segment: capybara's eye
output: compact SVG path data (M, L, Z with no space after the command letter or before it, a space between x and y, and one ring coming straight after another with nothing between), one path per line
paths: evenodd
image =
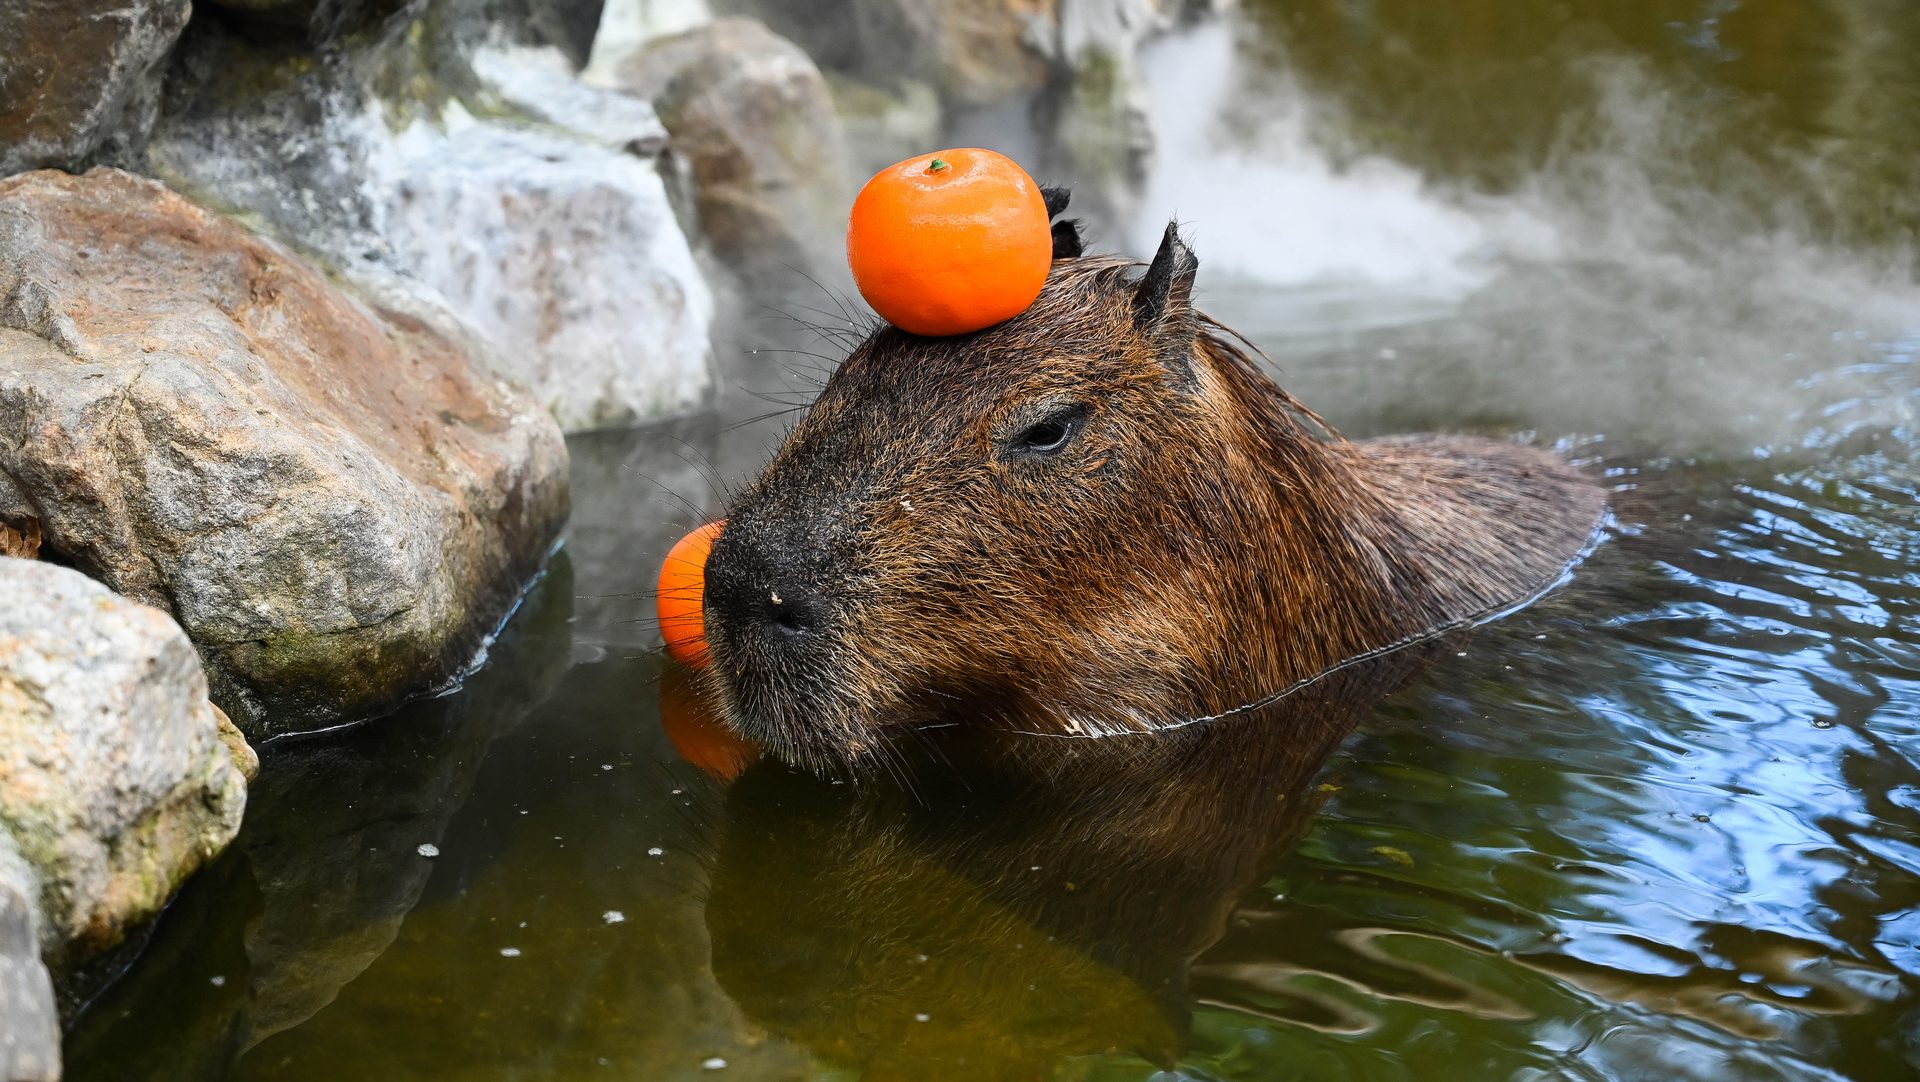
M1061 451L1072 441L1082 428L1087 415L1086 406L1075 403L1056 409L1019 432L1010 442L1010 451L1020 455L1050 455Z

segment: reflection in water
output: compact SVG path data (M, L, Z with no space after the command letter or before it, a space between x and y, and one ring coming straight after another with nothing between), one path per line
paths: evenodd
M1163 42L1148 66L1167 150L1155 167L1142 216L1125 231L1138 255L1174 213L1203 244L1202 307L1258 340L1281 365L1288 388L1352 435L1440 426L1608 435L1654 455L1740 455L1796 437L1793 419L1868 391L1854 369L1877 361L1876 345L1920 327L1920 155L1916 149L1920 79L1893 67L1920 38L1920 7L1867 0L1635 0L1527 6L1477 0L1441 9L1420 0L1356 3L1251 4L1248 18Z
M1324 121L1321 138L1340 161L1381 154L1412 167L1435 183L1496 195L1516 192L1593 150L1614 149L1627 128L1666 126L1666 155L1632 163L1660 178L1663 198L1690 199L1688 188L1761 227L1799 222L1814 234L1861 246L1910 246L1920 228L1920 171L1911 119L1920 95L1909 60L1920 41L1920 10L1889 0L1566 0L1548 5L1516 5L1507 0L1454 0L1443 8L1422 0L1250 0L1254 70L1304 87ZM1609 100L1625 77L1643 90L1632 103Z
M716 977L754 1021L870 1078L1018 1079L1035 1077L1066 1056L1122 1050L1168 1067L1178 1060L1187 1024L1188 963L1221 936L1236 901L1305 826L1317 804L1307 786L1324 759L1379 698L1411 674L1421 657L1406 651L1339 672L1253 715L1169 734L1088 739L1010 737L1012 745L937 747L930 763L907 767L902 784L839 785L763 760L731 790L706 913Z
M702 695L693 674L679 665L668 665L661 673L658 710L661 728L680 757L722 783L733 781L759 756L759 748L727 727L717 703Z
M263 748L263 772L249 795L249 811L241 835L209 875L197 878L166 913L155 947L171 964L143 960L141 970L161 975L163 990L137 980L120 982L93 1004L68 1036L69 1079L219 1077L226 1062L323 1010L392 946L406 917L420 902L434 867L419 847L443 843L450 819L467 798L490 743L512 728L551 689L566 666L565 633L574 586L570 560L561 552L534 586L493 646L491 663L470 681L464 693L415 704L389 720L334 738L283 741Z
M1883 425L1889 400L1920 407L1916 367L1890 355L1875 396L1824 417L1820 448L1755 464L1595 462L1616 479L1623 529L1561 593L1464 641L1377 708L1378 688L1288 704L1292 718L1145 756L1112 742L1004 762L954 745L962 770L926 770L912 790L831 786L757 763L729 788L681 759L652 708L659 671L642 596L615 598L652 569L613 547L581 569L572 609L516 626L469 691L348 741L307 751L351 769L345 788L263 787L241 848L170 909L143 961L79 1020L69 1046L73 1078L701 1078L710 1059L745 1078L882 1077L972 1077L984 1058L1032 1077L1143 1079L1170 1058L1184 1078L1884 1079L1920 1061L1920 871L1920 424ZM576 441L592 515L652 487L618 468L649 446L644 434ZM662 552L678 533L663 522L651 542ZM288 1027L259 1040L265 1015Z

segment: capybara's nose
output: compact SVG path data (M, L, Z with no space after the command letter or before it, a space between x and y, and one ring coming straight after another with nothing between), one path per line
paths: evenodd
M803 635L818 630L824 623L822 605L816 596L799 591L790 583L783 594L777 585L769 587L764 616L781 634L794 636Z
M799 649L803 640L825 629L831 612L826 601L797 560L783 559L745 534L730 528L716 543L706 566L705 603L709 627L719 632L719 638L739 647L753 642L774 650Z

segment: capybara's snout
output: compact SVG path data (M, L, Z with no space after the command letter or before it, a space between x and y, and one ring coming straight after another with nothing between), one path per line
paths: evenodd
M797 546L755 523L732 524L716 543L707 565L705 615L708 636L719 658L735 667L751 664L790 666L803 663L810 653L818 652L836 624L836 601L819 568Z

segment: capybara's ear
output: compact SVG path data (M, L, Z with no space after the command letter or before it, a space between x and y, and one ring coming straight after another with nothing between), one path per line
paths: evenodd
M1193 381L1191 349L1198 332L1198 324L1192 306L1192 291L1198 267L1197 258L1180 237L1176 222L1169 221L1155 257L1135 286L1133 305L1135 323L1141 333L1158 346L1159 355L1172 370L1177 382L1183 385L1191 385Z
M1136 321L1143 331L1152 332L1171 321L1186 323L1191 312L1191 295L1198 267L1197 258L1178 235L1177 222L1169 222L1156 255L1137 285L1134 300Z
M1190 351L1198 329L1192 306L1192 291L1198 267L1197 258L1178 235L1177 222L1169 222L1155 257L1136 285L1133 300L1135 322L1141 332L1160 347L1161 354L1174 368L1183 381L1192 377Z
M1081 221L1064 219L1053 222L1051 229L1052 243L1052 258L1056 260L1078 258L1083 254L1084 246L1081 234ZM1055 219L1064 211L1070 202L1071 194L1069 189L1062 187L1044 186L1040 189L1049 219Z
M1051 228L1052 242L1052 259L1057 260L1079 258L1083 253L1083 243L1080 233L1080 222L1075 219L1064 219L1053 223Z

